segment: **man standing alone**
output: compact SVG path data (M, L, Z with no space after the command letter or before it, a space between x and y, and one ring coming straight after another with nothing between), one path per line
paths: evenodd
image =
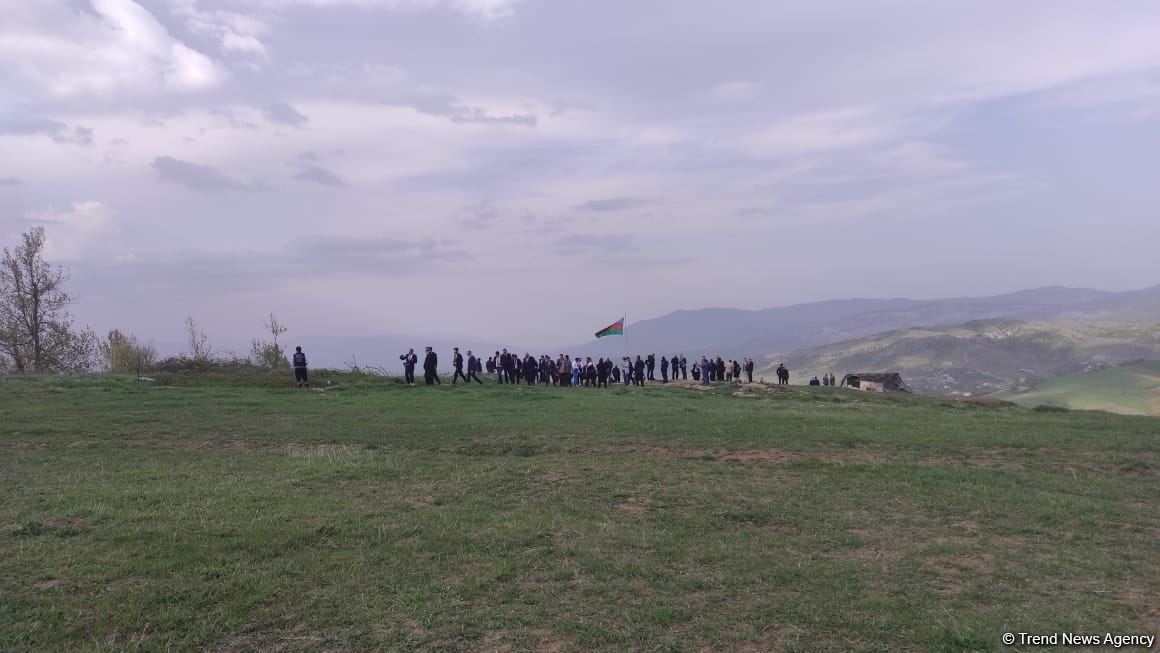
M302 349L299 345L292 357L292 363L297 387L310 387L308 377L307 361L305 355L302 351Z
M414 372L417 361L417 356L412 347L407 353L400 356L400 360L402 360L404 364L405 382L408 384L413 385L415 380Z
M425 358L423 366L425 375L425 381L427 385L442 384L437 373L437 355L429 345L425 350Z

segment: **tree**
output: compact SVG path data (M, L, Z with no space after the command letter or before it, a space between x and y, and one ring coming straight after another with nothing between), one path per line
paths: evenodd
M44 227L35 227L22 236L22 242L13 251L5 247L0 264L0 354L8 358L16 372L69 372L89 369L93 362L97 339L91 330L74 328L72 318L66 309L75 300L62 288L69 277L63 269L50 266L42 257L46 236Z
M105 341L100 344L100 350L106 369L111 372L124 373L133 373L140 377L143 371L151 368L156 363L157 353L153 346L139 344L135 336L131 334L127 335L115 329L110 331Z
M263 324L272 335L273 342L264 342L257 339L253 339L250 356L252 361L255 365L272 369L280 369L289 367L289 362L286 357L285 352L278 343L278 337L289 329L278 321L275 315L271 313L268 320Z
M185 323L187 331L187 340L189 348L189 355L192 360L199 363L207 363L211 362L213 358L213 354L211 345L207 335L200 329L195 319L191 316L187 316Z

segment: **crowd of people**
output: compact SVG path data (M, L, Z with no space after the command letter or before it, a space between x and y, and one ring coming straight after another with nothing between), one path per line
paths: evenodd
M496 383L533 386L537 384L565 387L608 387L612 384L643 386L647 382L666 382L691 379L706 385L715 382L752 382L756 362L747 357L740 360L728 360L703 356L690 362L683 354L657 357L653 354L632 358L625 355L615 362L612 357L573 356L561 353L555 358L545 354L535 357L528 353L521 355L502 349L484 359L470 350L462 354L457 346L452 351L452 385L459 382L483 384L480 374L494 375ZM422 369L426 385L443 384L438 369L438 356L432 347L425 347ZM398 357L402 361L405 383L414 384L416 368L420 363L419 356L413 348ZM297 347L292 362L297 385L309 387L305 354ZM776 370L779 384L789 384L789 370L781 363ZM833 375L827 375L825 385L833 385Z

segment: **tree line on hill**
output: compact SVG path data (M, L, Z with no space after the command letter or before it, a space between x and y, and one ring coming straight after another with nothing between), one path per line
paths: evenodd
M200 370L216 367L254 367L270 369L290 368L289 360L278 339L288 328L271 313L263 325L271 335L271 340L253 339L249 358L222 355L214 351L208 337L191 315L186 320L187 352L161 360L155 348L132 334L113 329L102 339L89 327L76 326L68 308L76 299L64 288L69 276L65 269L49 264L43 256L47 240L45 228L37 226L23 234L15 248L5 247L0 258L0 373L69 373L101 370L116 373L133 373L139 377L146 372Z

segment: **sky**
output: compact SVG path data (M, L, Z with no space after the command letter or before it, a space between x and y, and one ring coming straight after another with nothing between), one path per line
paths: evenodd
M453 334L530 345L580 342L626 312L631 321L699 307L761 308L845 297L935 297L992 294L1051 284L1122 290L1160 284L1160 183L1160 4L1152 0L977 2L785 0L0 0L0 243L10 246L33 225L47 228L47 259L69 268L76 320L101 332L116 327L148 339L179 342L187 314L219 340L246 342L272 311L297 335Z

